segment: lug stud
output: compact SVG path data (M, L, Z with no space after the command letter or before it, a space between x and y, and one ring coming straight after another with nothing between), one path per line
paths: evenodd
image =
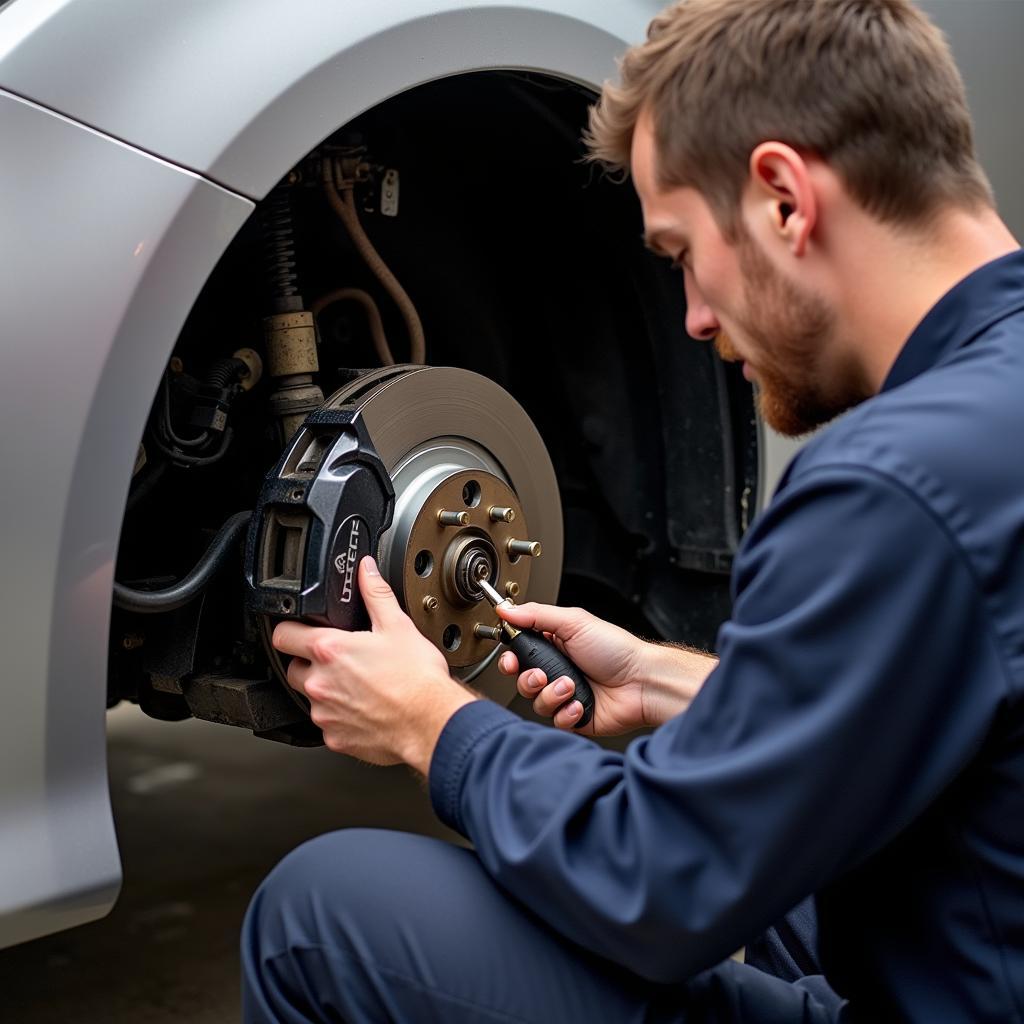
M488 509L489 518L495 523L499 522L512 523L515 519L515 511L512 507L492 506Z
M540 543L536 541L527 541L516 539L510 539L507 543L506 549L510 557L515 558L522 556L539 557L541 554L542 548Z
M468 512L462 511L440 510L437 516L438 523L442 526L467 526L469 523L469 516Z
M500 627L477 623L473 627L474 636L480 639L486 639L494 641L500 641L502 631Z
M433 595L424 597L423 602L423 607L426 612L435 612L439 606L439 600Z
M514 581L509 581L504 588L506 597L510 598L514 598L518 596L521 589L519 584Z

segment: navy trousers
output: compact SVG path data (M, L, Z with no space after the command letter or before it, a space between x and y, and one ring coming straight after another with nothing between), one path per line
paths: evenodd
M728 961L683 984L659 986L568 942L494 884L472 852L435 839L397 832L354 829L324 835L294 850L267 877L252 899L242 930L243 1000L245 1024L305 1024L309 1022L437 1022L447 1024L532 1022L761 1022L765 1024L831 1024L839 1019L840 1002L819 976L797 977L815 966L811 917L792 916L748 951L767 969Z

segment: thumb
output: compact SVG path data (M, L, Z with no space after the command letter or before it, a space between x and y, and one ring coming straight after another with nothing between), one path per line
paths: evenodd
M375 631L389 628L406 618L391 587L381 574L373 556L364 556L360 562L358 572L359 588L367 609L371 623L371 628Z
M544 632L548 632L558 635L562 640L567 640L582 627L586 613L579 609L570 609L533 602L528 602L517 606L499 605L496 609L498 615L515 626L531 628Z

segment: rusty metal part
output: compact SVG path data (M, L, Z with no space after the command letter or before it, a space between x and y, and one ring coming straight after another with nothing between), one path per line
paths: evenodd
M316 348L316 339L313 312L301 311L275 314L264 318L264 339L267 356L267 372L274 377L285 377L298 374L310 374L318 372L319 368Z
M264 318L264 337L268 373L278 381L278 386L270 397L271 410L280 423L282 441L287 442L301 426L307 415L320 407L325 399L321 390L312 377L319 370L316 346L316 338L313 313L301 310L272 315Z
M530 583L531 561L524 559L514 564L504 552L512 529L505 521L492 522L486 510L495 503L516 509L517 516L525 520L518 498L507 483L494 474L474 469L445 474L437 485L422 497L420 508L403 542L405 553L401 574L401 587L407 609L420 631L442 650L452 668L465 668L485 658L493 648L473 633L473 625L478 622L483 594L478 581L514 581L523 589ZM465 501L464 492L478 504L464 509L467 524L457 529L440 525L436 511ZM441 595L441 607L428 615L422 611L422 597L428 593ZM456 647L445 642L446 631L457 629L461 639Z
M323 744L322 734L308 719L298 704L291 700L278 681L271 679L249 679L212 675L197 675L182 681L182 691L189 710L195 718L249 729L266 738L300 746L314 746Z

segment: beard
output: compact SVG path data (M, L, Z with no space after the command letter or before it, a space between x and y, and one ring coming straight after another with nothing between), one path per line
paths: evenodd
M741 336L748 340L757 375L757 409L767 425L786 437L806 435L869 396L856 374L827 374L821 369L822 356L837 334L836 313L819 296L794 284L777 270L750 237L738 240L739 267L744 277L744 313L736 320ZM743 358L726 335L721 332L714 341L721 358L731 361Z

